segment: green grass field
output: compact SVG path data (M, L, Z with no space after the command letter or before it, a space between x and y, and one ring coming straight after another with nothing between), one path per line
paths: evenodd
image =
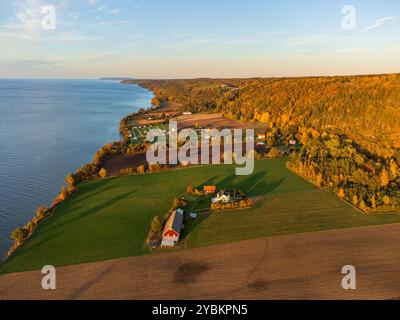
M301 178L285 169L285 160L261 160L256 162L255 172L250 176L235 176L234 166L208 166L144 175L127 176L94 181L81 185L73 198L60 205L53 216L41 223L31 238L10 258L0 266L0 273L41 269L45 265L60 266L150 253L144 244L152 218L156 215L164 215L170 207L174 197L183 194L187 185L198 186L216 184L220 187L238 188L246 192L248 196L259 197L255 206L249 210L229 211L205 215L189 223L182 242L183 247L189 248L259 237L369 225L400 222L400 215L385 215L367 216L340 200L331 193L318 190Z

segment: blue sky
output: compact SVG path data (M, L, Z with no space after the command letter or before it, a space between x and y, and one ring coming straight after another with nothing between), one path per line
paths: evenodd
M125 76L145 78L239 77L262 76L289 76L380 73L400 72L400 2L396 0L317 0L275 0L124 0L118 1L96 0L23 0L18 1L0 0L0 44L0 77L59 78L94 78L104 76ZM40 24L44 16L40 9L46 5L53 5L56 10L56 29L44 30ZM356 29L344 29L342 8L349 4L355 9Z

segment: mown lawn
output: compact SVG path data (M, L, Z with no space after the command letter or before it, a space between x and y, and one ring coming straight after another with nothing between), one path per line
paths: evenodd
M246 210L215 212L205 217L201 217L197 222L190 223L182 247L192 248L268 236L276 236L286 234L299 233L375 225L390 223L400 223L400 214L367 215L358 210L341 200L333 193L320 190L308 190L295 192L272 193L259 199L253 208Z
M58 207L53 217L41 223L31 238L10 258L0 266L0 273L4 273L39 269L48 264L58 266L146 254L148 250L144 244L152 218L156 215L164 215L170 207L174 197L183 194L187 185L198 186L215 184L221 187L242 189L249 196L260 197L255 207L249 210L231 211L204 216L191 225L191 232L184 237L182 245L188 248L245 239L290 233L304 232L385 223L400 222L400 216L384 215L369 217L362 214L330 193L317 190L304 180L285 169L285 160L261 160L256 162L255 172L250 176L235 176L234 166L207 166L147 175L128 176L94 181L81 185L75 196Z

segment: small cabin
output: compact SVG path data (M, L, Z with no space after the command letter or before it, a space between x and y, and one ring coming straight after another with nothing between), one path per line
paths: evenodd
M164 228L162 241L161 246L164 247L174 247L179 241L179 240L183 226L183 221L184 211L181 209L177 209L172 213L167 222Z

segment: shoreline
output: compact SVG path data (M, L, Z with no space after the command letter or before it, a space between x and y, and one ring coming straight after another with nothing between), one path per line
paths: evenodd
M171 97L163 101L160 95L156 96L162 91L157 90L156 86L151 91L151 86L142 85L136 81L121 81L120 84L132 84L145 89L152 93L156 102L158 101L161 105L155 106L154 102L147 110L143 109L143 108L136 112L129 114L121 119L120 124L120 133L122 137L122 140L104 145L96 154L93 163L89 164L89 167L85 168L84 172L75 173L68 177L70 189L66 190L66 196L63 196L61 200L51 207L49 215L44 218L50 217L56 205L72 196L75 191L78 184L91 180L108 177L107 170L104 166L104 161L106 161L108 156L113 157L120 154L130 154L126 152L138 153L135 149L131 150L127 150L127 145L134 145L132 137L128 133L137 128L135 126L142 118L137 116L148 117L153 114L152 112L156 111L163 107L161 103L173 103L168 101ZM116 176L136 174L151 173L172 169L158 165L154 171L148 165L148 171L143 165L143 171L139 172L138 168L132 168L132 171L127 171L123 174L121 169ZM307 182L315 184L318 188L323 189L321 184L319 188L317 183L297 173L293 170L289 170L293 173L300 177ZM338 194L333 190L328 191L334 194ZM142 148L146 143L142 139ZM280 139L278 143L284 143ZM142 134L140 138L144 138ZM201 113L201 111L195 113Z
M46 215L42 217L35 216L30 220L25 223L25 225L14 230L13 232L18 229L25 228L29 225L29 233L22 241L18 243L14 242L9 248L6 252L6 254L4 257L0 257L0 264L4 262L19 248L31 237L41 221L52 217L55 209L57 205L66 200L70 198L77 189L68 190L68 196L60 201L60 197L66 184L61 184L61 193L53 199L50 208L43 207L41 204L36 210L42 207L48 209ZM154 92L144 87L137 84L133 84L139 88L146 90L154 96L155 96ZM123 134L118 130L119 135L119 139L116 143L121 143L124 138ZM140 109L139 110L130 114L123 116L120 121L132 114L137 114ZM124 81L128 79L123 80L114 80L122 85L125 85ZM77 172L87 164L83 163L75 172ZM70 174L67 174L65 181L66 182ZM100 149L110 143L110 142L104 144ZM92 155L92 159L98 151L98 149L94 155ZM98 81L103 81L100 79L95 79ZM149 101L151 106L151 99L150 101Z

